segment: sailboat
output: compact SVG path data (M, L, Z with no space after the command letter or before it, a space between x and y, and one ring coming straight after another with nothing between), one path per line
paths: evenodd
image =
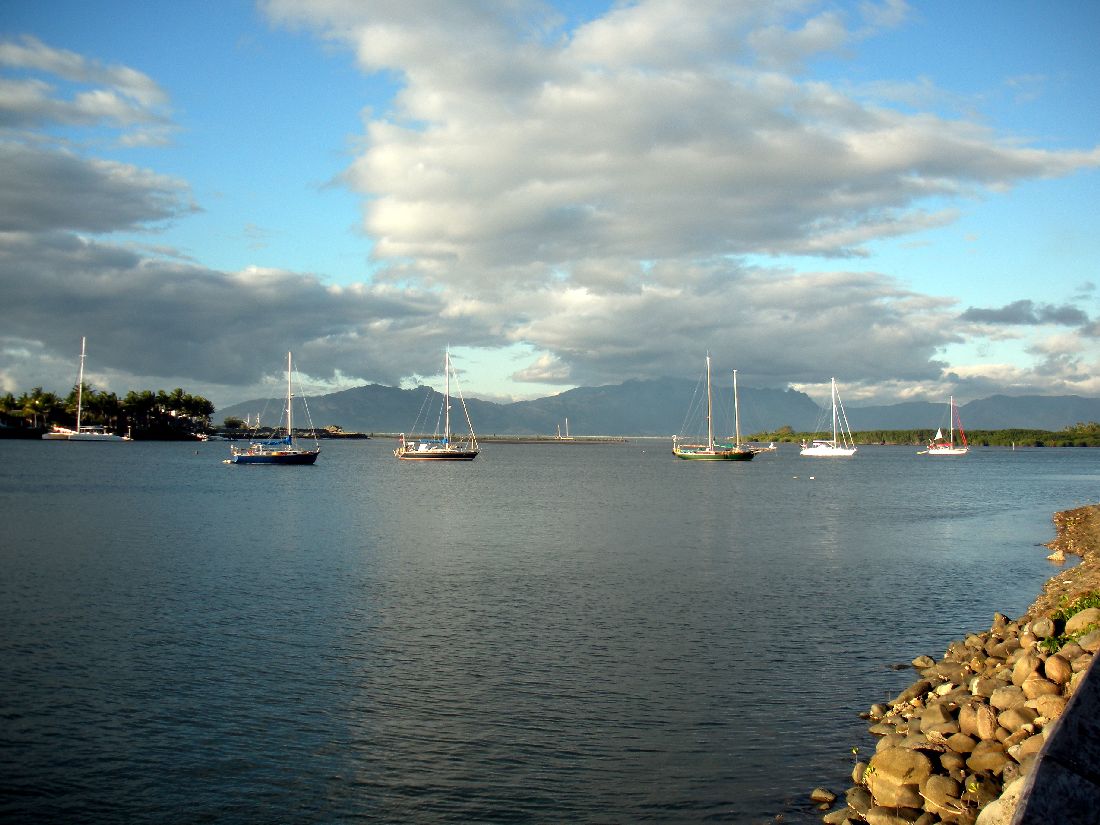
M713 431L713 409L711 387L711 359L708 353L706 360L707 400L707 440L705 444L680 443L678 435L673 437L673 454L678 458L690 460L715 460L750 461L756 456L757 449L741 444L739 422L739 409L737 399L736 371L734 371L735 439L733 444L715 442Z
M945 439L941 428L937 430L935 437L930 441L927 448L917 453L938 456L959 456L967 454L969 450L965 433L953 396L949 400L949 436ZM954 440L956 424L961 441L961 445L956 445Z
M467 408L460 392L459 397L465 416L469 432L468 436L452 437L450 417L451 406L450 385L452 370L450 365L449 349L445 351L444 376L445 389L443 403L444 431L442 437L433 437L407 438L405 433L401 433L399 445L394 451L396 458L404 460L435 460L470 461L477 457L479 449Z
M54 425L50 431L42 434L41 439L46 440L57 440L91 442L127 442L132 440L129 434L125 436L107 432L104 426L82 425L82 402L83 376L86 353L86 337L82 337L82 342L77 387L77 402L76 425L75 429Z
M831 378L831 401L832 439L815 439L810 443L802 442L800 455L814 457L849 457L854 455L857 451L837 388L835 378Z
M292 355L288 351L287 364L287 389L285 415L286 421L286 437L279 439L251 440L247 447L232 446L230 458L224 463L241 464L293 465L310 465L314 464L320 452L319 443L314 437L314 448L300 447L294 434L292 402L293 397L292 378Z

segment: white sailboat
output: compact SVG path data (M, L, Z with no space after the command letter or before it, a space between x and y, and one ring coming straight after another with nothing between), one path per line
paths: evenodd
M925 450L919 451L920 455L947 456L959 456L967 454L969 449L957 406L952 395L949 399L949 435L946 439L942 432L942 428L938 429L935 436L929 443ZM961 444L955 444L955 435L956 423L960 436Z
M82 344L77 386L77 402L76 425L75 429L54 425L52 429L41 436L43 440L79 441L84 442L128 442L132 440L129 435L119 435L107 432L103 425L95 426L82 424L82 397L84 364L86 355L86 337L82 337Z
M445 387L443 403L444 431L442 437L427 437L407 438L405 433L401 433L399 445L394 451L396 458L404 460L435 460L470 461L477 457L479 448L466 405L460 393L459 397L469 430L469 436L452 437L450 417L451 404L450 385L452 370L450 365L448 348L445 352L445 363L444 367Z
M814 457L849 457L854 455L857 451L837 388L835 378L831 378L832 435L831 439L815 439L810 443L802 442L800 455Z

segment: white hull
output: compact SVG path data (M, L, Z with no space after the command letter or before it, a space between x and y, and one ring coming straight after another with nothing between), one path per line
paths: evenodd
M857 452L856 448L852 448L838 447L826 445L816 445L801 448L800 456L819 457L851 457Z
M43 440L75 441L90 442L128 442L133 440L129 437L98 431L87 431L77 432L73 430L59 428L41 435Z
M969 447L945 447L941 448L931 448L920 453L935 456L960 456L965 455L969 452Z

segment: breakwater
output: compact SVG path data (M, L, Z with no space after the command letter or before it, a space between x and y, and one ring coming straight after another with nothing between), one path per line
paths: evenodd
M912 660L920 678L888 703L872 705L866 715L872 733L879 737L873 754L854 763L852 782L840 805L823 816L824 823L883 825L954 823L961 825L1009 825L1018 809L1023 818L1031 794L1050 804L1052 783L1070 781L1055 756L1037 774L1064 713L1086 705L1083 698L1070 705L1083 684L1100 644L1100 527L1100 504L1054 514L1057 536L1049 545L1052 561L1063 561L1066 555L1080 556L1080 563L1052 577L1024 615L1014 620L997 613L989 629L952 643L939 660L923 655ZM819 788L810 797L825 810L835 807L837 796ZM1058 749L1074 751L1074 724L1068 724Z

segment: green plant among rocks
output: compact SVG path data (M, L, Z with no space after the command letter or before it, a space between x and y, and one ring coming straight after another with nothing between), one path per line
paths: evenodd
M1039 641L1038 646L1044 653L1055 654L1071 642L1076 642L1083 637L1100 629L1100 591L1091 591L1073 599L1063 596L1060 600L1058 609L1051 614L1050 619L1054 624L1055 633Z

